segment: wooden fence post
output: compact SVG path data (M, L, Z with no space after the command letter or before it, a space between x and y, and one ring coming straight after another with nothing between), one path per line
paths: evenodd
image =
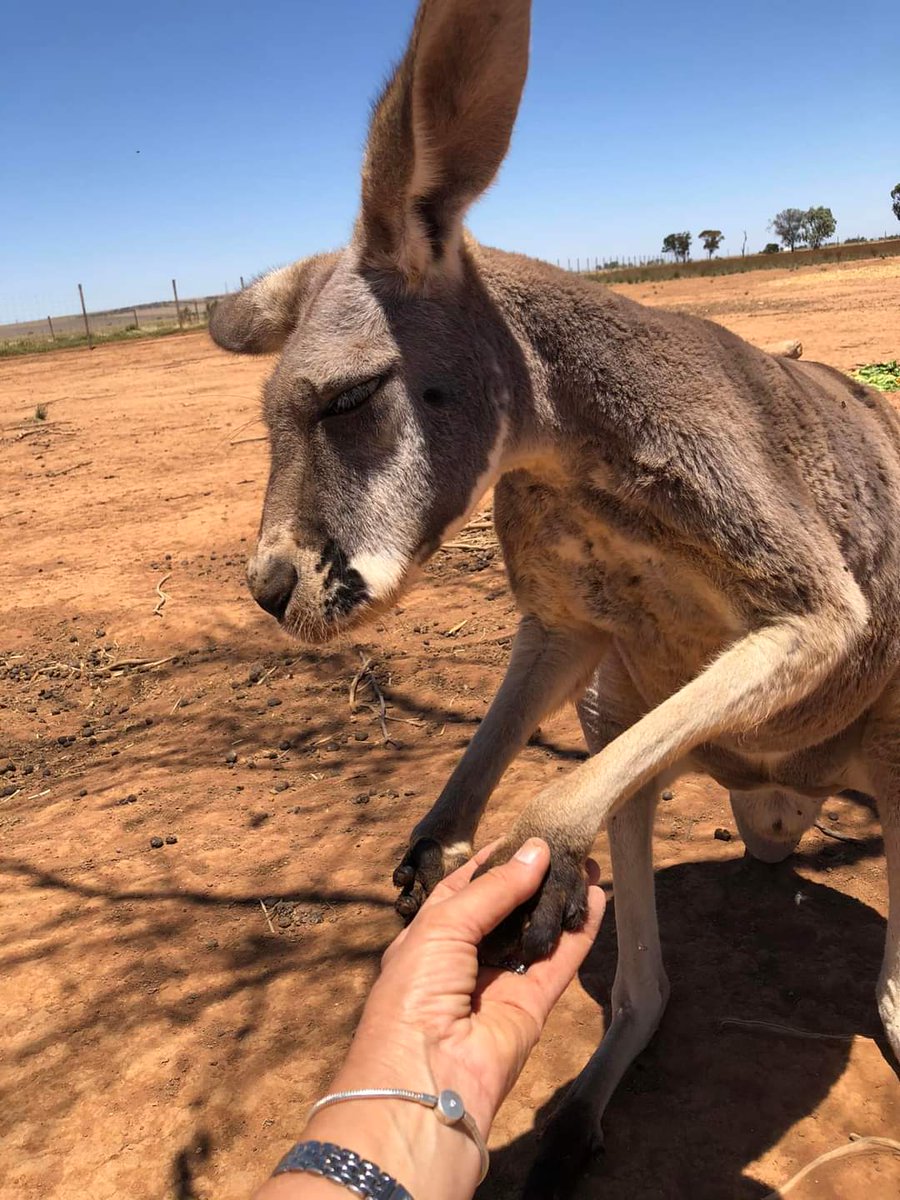
M51 339L54 343L56 340L55 333L53 327L52 321L50 316L48 314L47 318L48 324L50 331Z
M177 318L178 318L179 329L183 329L183 323L175 279L173 277L172 282L172 287L175 301Z
M87 314L82 284L78 283L78 288L88 345L89 349L93 350L93 345L91 331Z

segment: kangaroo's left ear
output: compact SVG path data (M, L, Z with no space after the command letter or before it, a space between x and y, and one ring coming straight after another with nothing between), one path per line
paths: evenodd
M334 268L339 255L331 253L308 258L262 276L237 293L221 298L210 317L209 332L213 340L224 349L243 354L263 354L280 350L297 325L306 299L316 291Z
M362 209L355 236L362 263L398 272L412 285L434 270L453 271L459 262L463 215L471 203L490 185L507 151L527 72L531 0L421 0L408 49L374 109L363 168Z

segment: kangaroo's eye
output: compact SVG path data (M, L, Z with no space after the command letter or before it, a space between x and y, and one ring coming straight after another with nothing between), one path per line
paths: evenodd
M342 392L334 398L322 414L324 418L348 414L360 407L372 398L385 381L385 376L381 375L356 384Z

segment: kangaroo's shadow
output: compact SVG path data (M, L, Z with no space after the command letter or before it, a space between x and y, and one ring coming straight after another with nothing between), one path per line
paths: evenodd
M758 1200L771 1191L745 1173L746 1168L823 1100L846 1067L850 1042L793 1039L771 1032L720 1025L723 1017L767 1021L821 1033L871 1036L886 1050L873 994L886 935L884 919L873 909L837 891L800 877L789 863L773 868L746 859L679 865L657 873L657 891L662 943L673 994L658 1034L627 1073L604 1116L605 1153L594 1159L566 1200L636 1200ZM540 1145L540 1134L566 1095L562 1087L536 1115L534 1129L492 1156L492 1172L479 1193L479 1200L504 1200L519 1194ZM580 975L586 991L603 1006L608 1028L610 991L616 963L614 908L611 904L602 932Z

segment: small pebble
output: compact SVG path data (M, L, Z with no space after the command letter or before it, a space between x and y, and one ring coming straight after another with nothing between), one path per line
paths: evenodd
M238 757L236 751L231 751L226 755L225 759L225 763L229 765L233 765L237 763Z
M150 840L150 846L155 849L163 847L164 843L163 839L160 837L152 837Z
M282 751L287 751L291 749L291 745L290 741L285 740L279 743L279 749Z
M368 793L361 793L353 798L352 803L359 805L365 805L369 803L371 798Z
M106 636L106 631L103 629L95 629L95 635L98 639Z
M78 793L79 798L85 798L88 794L88 789L80 789Z
M87 725L82 728L82 736L86 738L90 738L94 734L94 730L92 726Z
M274 785L274 791L279 793L287 790L289 786L289 783L285 781L280 781Z
M146 727L151 727L154 722L152 717L146 717L144 722Z
M671 801L674 797L673 791L667 789L662 792L661 797L663 801Z
M714 838L721 841L728 842L732 840L733 835L728 829L722 828L717 828L714 833Z
M278 697L272 696L267 699L267 706L271 708L277 707L281 705L283 701Z
M15 785L10 785L0 789L0 798L5 798L14 794L19 788Z
M165 839L165 843L169 845L177 844L178 838L174 835L168 835Z
M362 731L358 731L353 734L353 739L359 742L364 742L368 740L369 736L367 732Z

